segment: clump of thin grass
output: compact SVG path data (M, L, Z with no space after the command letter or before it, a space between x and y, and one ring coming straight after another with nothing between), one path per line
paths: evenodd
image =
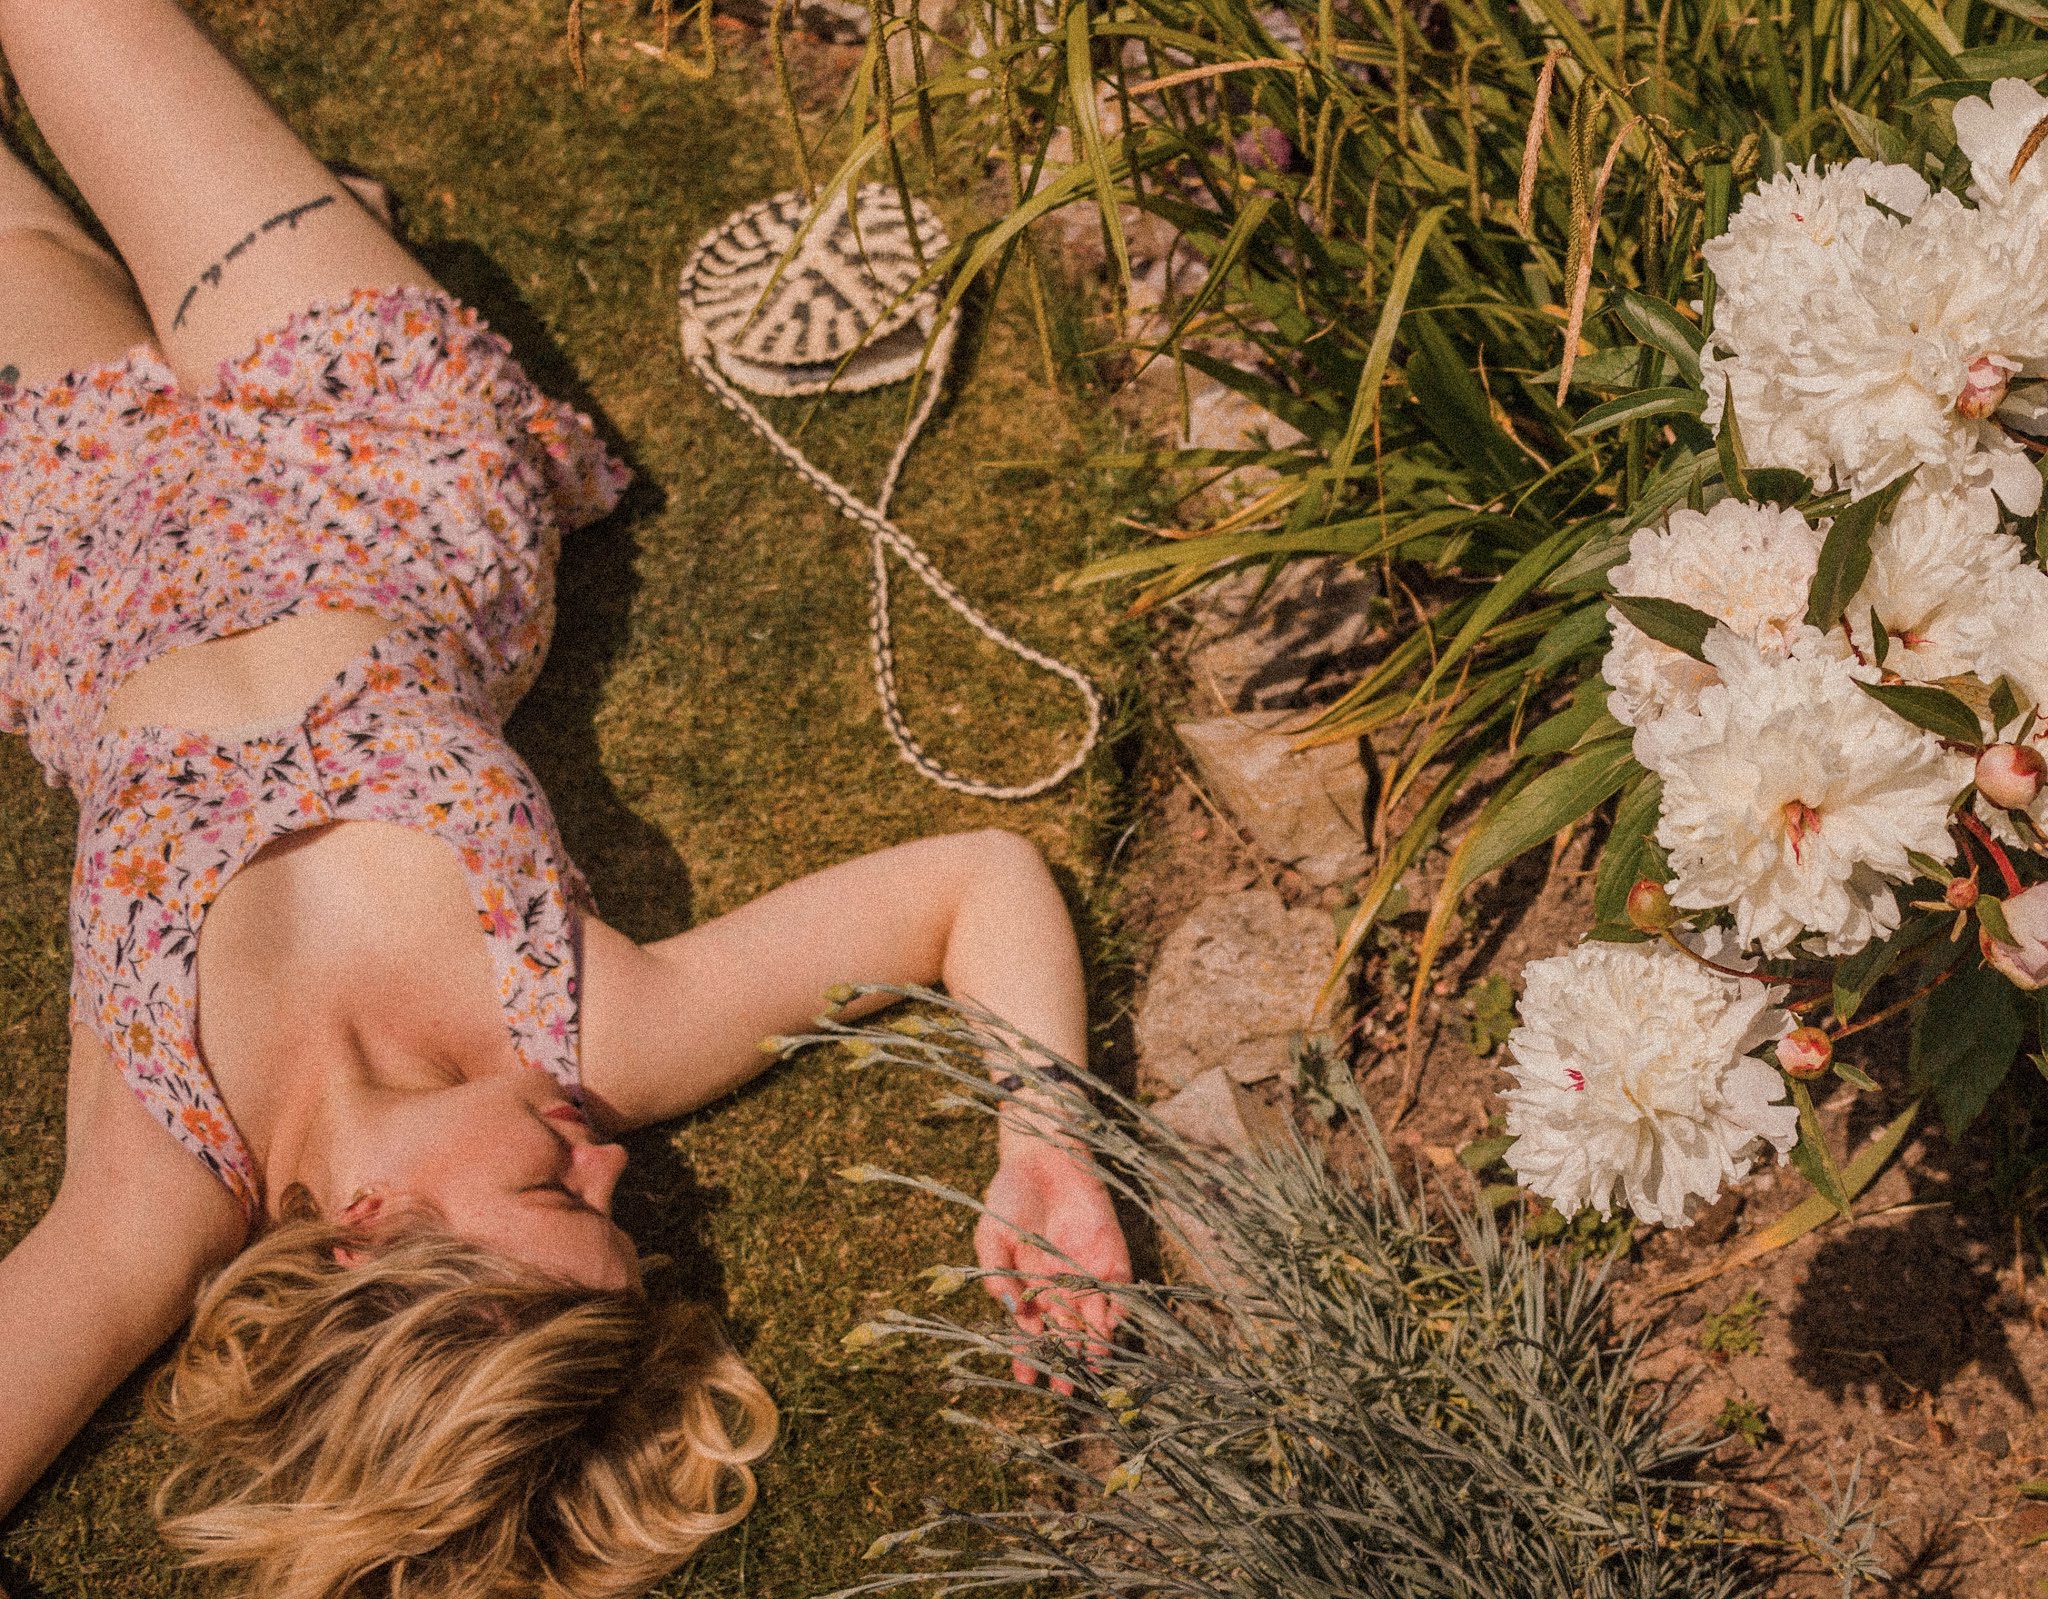
M1076 1273L1065 1287L1110 1292L1123 1308L1125 1336L1093 1362L1049 1338L1022 1351L1040 1373L1075 1385L1043 1433L956 1410L950 1419L982 1432L1025 1473L1057 1485L1063 1504L975 1512L932 1501L926 1523L879 1539L870 1557L910 1556L916 1565L841 1591L845 1596L921 1586L946 1594L1032 1582L1055 1594L1323 1595L1362 1599L1508 1594L1587 1599L1728 1599L1761 1591L1707 1502L1682 1477L1700 1447L1669 1432L1664 1402L1637 1392L1633 1343L1613 1334L1599 1274L1555 1267L1482 1212L1404 1188L1362 1102L1349 1104L1368 1152L1347 1171L1298 1139L1242 1160L1191 1145L1133 1101L1096 1082L1093 1104L1050 1083L1004 1040L995 1018L922 990L888 989L941 1007L884 1027L833 1024L786 1046L841 1041L857 1064L912 1066L947 1082L947 1103L993 1116L1004 1099L986 1072L1015 1072L1059 1094L1061 1131L1097 1156L1113 1186L1201 1266L1208 1281L1110 1286ZM850 1334L851 1347L904 1337L946 1349L956 1392L1015 1391L1004 1330L940 1310L889 1313ZM971 1196L927 1180L855 1167L854 1180L899 1183L978 1209ZM1075 1456L1083 1435L1113 1447L1117 1463L1102 1479ZM929 1275L940 1298L995 1272L944 1266Z

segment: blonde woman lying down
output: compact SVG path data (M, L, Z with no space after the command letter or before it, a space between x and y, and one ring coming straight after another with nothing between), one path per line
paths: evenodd
M765 1064L757 1040L804 1024L834 982L944 983L1072 1060L1086 1055L1081 965L1065 907L1035 849L999 830L928 838L828 868L677 937L638 947L599 920L534 780L501 731L546 649L559 537L611 509L625 478L581 416L537 393L503 344L450 299L290 131L172 0L0 0L0 48L44 134L121 252L109 258L23 163L0 149L0 721L79 802L65 1174L51 1209L0 1265L0 1513L17 1502L116 1384L190 1320L159 1401L192 1455L167 1487L170 1537L268 1599L350 1595L605 1595L638 1592L747 1510L775 1410L709 1315L644 1296L635 1245L609 1217L624 1132L714 1102ZM1087 1160L1034 1135L1023 1094L1007 1105L980 1258L1023 1278L1009 1293L1022 1332L1106 1337L1111 1306L1030 1291L1063 1266L1018 1229L1111 1281L1129 1265L1104 1185Z

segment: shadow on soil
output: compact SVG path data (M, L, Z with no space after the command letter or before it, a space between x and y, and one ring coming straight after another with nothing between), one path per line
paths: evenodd
M1914 1202L1928 1206L1888 1217L1881 1213L1829 1237L1817 1251L1787 1317L1797 1375L1836 1402L1874 1402L1897 1411L1936 1397L1972 1364L2024 1406L2035 1399L2012 1347L1999 1307L2000 1220L1964 1203L1963 1196L1982 1191L1990 1170L1975 1137L1959 1151L1938 1131L1929 1131L1906 1160ZM1861 1147L1897 1109L1868 1096L1856 1105L1847 1136L1848 1148Z

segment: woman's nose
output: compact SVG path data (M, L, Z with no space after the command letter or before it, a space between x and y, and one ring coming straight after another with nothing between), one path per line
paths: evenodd
M586 1206L608 1215L614 1190L628 1160L627 1151L617 1143L579 1144L571 1147L569 1171L563 1182Z

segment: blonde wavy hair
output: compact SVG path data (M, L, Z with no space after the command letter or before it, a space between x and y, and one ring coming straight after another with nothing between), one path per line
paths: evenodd
M605 1599L641 1593L750 1510L757 1493L752 1466L773 1444L776 1408L705 1307L564 1284L444 1231L414 1229L382 1242L312 1217L282 1221L215 1277L200 1296L189 1338L150 1394L153 1414L191 1450L156 1493L155 1508L168 1541L262 1599Z

